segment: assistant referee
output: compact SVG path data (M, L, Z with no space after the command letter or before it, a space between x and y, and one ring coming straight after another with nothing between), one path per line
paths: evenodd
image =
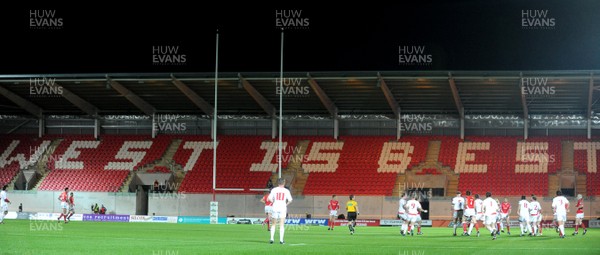
M348 225L350 232L351 235L353 235L355 230L356 222L357 215L359 215L358 203L354 200L355 196L351 194L349 197L350 199L346 204L346 208L348 215Z

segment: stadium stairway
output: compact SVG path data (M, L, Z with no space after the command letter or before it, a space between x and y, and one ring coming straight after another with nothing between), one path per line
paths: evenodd
M175 162L173 158L183 139L172 139L170 143L162 156L162 157L151 163L139 168L137 172L146 172L150 173L155 172L162 172L169 173L174 172L175 180L180 182L175 183L174 187L179 187L179 185L183 179L183 176L178 180L177 177L179 172L183 172L183 167ZM120 190L123 192L129 192L129 188L130 184L134 177L135 173L132 171L124 182ZM185 175L185 173L182 174Z
M16 175L12 176L12 180L11 178L10 180L7 184L7 189L9 192L14 190L15 185L16 181L17 180L19 175L21 175L22 170L20 170Z
M50 156L54 154L55 151L60 144L64 139L60 138L56 139L53 139L47 149L44 153L41 158L37 163L36 165L37 167L36 168L39 172L42 175L48 172L49 170L47 167Z
M563 174L571 175L575 175L575 194L581 194L586 197L587 191L587 186L586 188L587 181L586 174L583 174L575 170L574 157L575 152L574 147L574 141L569 140L567 141L562 141L562 153L561 151L562 162L560 171L554 176L550 175L549 184L548 196L554 196L556 191L560 188L560 175Z
M561 143L562 147L561 158L562 156L561 169L562 170L569 170L573 171L574 169L574 142L572 141L562 141Z
M446 194L447 196L455 194L458 188L459 175L454 172L449 166L445 166L439 161L439 157L441 148L441 141L430 141L428 146L428 150L426 160L426 164L427 168L433 168L445 175L447 180L446 189Z
M560 187L560 180L558 174L549 174L548 177L548 194L546 194L550 197L552 197L556 195L556 189L557 191Z
M143 172L151 172L155 169L165 169L163 168L169 169L175 166L173 159L173 157L176 152L182 141L181 139L173 139L161 157L153 162L152 162L141 167L136 171Z
M582 194L582 196L586 197L587 195L587 176L584 174L578 174L576 177L576 185L575 190L576 188L576 194Z
M548 175L548 196L551 197L555 196L557 194L555 192L560 189L560 175L564 172L569 172L569 173L573 172L574 167L573 156L574 158L573 141L561 141L561 148L562 146L561 156L562 160L560 169L557 173Z
M299 140L296 144L296 149L295 149L292 157L287 165L287 169L282 169L282 177L288 179L291 175L291 184L290 184L292 195L295 196L302 195L306 182L308 178L308 173L303 171L302 164L302 160L304 157L309 144L309 140ZM278 174L277 172L271 176L271 180L274 186L278 185L277 184Z
M586 196L587 192L586 187L586 183L587 179L586 174L579 172L575 170L574 158L575 149L574 151L574 141L569 140L567 141L561 141L561 169L554 174L548 174L548 196L555 196L557 190L569 187L562 187L561 183L561 179L569 179L575 182L574 189L575 187L575 193L580 194Z
M60 138L56 139L53 139L52 141L44 153L41 157L39 161L35 164L38 178L36 178L35 183L30 183L30 187L33 187L32 190L36 190L43 181L45 177L49 174L49 169L47 168L48 162L50 159L51 155L53 155L55 151L60 144L64 139Z
M435 170L445 176L447 183L445 186L447 195L455 193L458 187L458 175L449 167L444 165L438 161L441 148L441 141L431 140L428 144L425 161L420 163L405 173L399 173L396 180L393 191L393 196L400 195L400 191L405 188L407 182L414 183L411 179L411 175L420 174L429 174L426 170L436 169Z

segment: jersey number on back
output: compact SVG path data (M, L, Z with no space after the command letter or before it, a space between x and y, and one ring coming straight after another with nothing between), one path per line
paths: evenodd
M284 200L285 196L285 194L283 193L276 193L276 200L280 200L280 201Z

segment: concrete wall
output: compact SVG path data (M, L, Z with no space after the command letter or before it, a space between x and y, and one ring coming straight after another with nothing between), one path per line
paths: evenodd
M100 207L103 203L107 209L107 213L116 214L135 214L136 205L135 200L135 193L111 193L89 192L74 192L76 213L91 213L90 205L97 203ZM20 203L23 203L23 211L30 212L60 212L60 201L57 199L61 192L43 191L32 192L28 191L22 192L15 191L9 192L8 196L12 203L9 206L9 211L17 211Z
M168 216L192 216L196 215L209 216L209 204L212 199L212 194L149 193L148 202L148 215L152 214ZM87 192L75 192L76 204L76 212L81 213L89 213L92 203L104 204L109 213L122 214L135 214L136 208L136 193L109 193ZM9 192L8 196L12 203L9 207L9 211L17 211L19 203L23 203L24 211L33 212L60 212L58 197L60 192L41 191L37 192L23 192L15 191ZM219 216L234 215L238 217L262 217L264 213L264 205L260 203L261 195L217 195L216 199L219 203ZM362 218L395 218L398 207L398 197L368 196L356 196ZM288 213L293 215L302 216L308 213L315 217L328 217L327 204L331 196L300 196L294 198L293 202L288 209ZM449 220L452 214L450 203L451 198L436 198L430 199L430 219L437 220ZM594 198L585 202L585 211L586 219L600 217L600 201ZM545 215L551 218L551 198L541 198L537 200L541 203ZM520 197L508 197L513 209L510 216L517 220L517 207ZM346 197L337 197L341 204L339 213L346 214L344 203L349 199ZM574 217L576 200L571 198L571 212L568 214L569 218Z

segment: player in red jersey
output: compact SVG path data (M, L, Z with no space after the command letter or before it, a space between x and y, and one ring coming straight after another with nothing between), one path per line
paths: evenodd
M272 204L274 204L270 201L268 199L270 193L269 192L265 192L264 196L262 197L260 201L265 204L265 208L264 210L267 217L266 218L263 224L266 223L267 225L267 231L270 231L270 221L272 210Z
M70 222L70 218L75 212L75 210L74 205L75 207L74 200L74 195L72 191L68 200L69 208L69 213L67 218L65 219Z
M469 236L472 230L473 226L476 222L475 200L475 197L471 195L471 191L467 190L466 192L465 203L465 208L462 221L463 221L463 235ZM467 230L467 226L469 226L468 231Z
M500 226L501 232L504 232L504 227L503 223L506 223L507 233L509 236L510 234L510 219L509 219L511 211L511 206L509 202L508 203L508 198L505 198L503 203L502 201L501 206L501 212L500 210L501 219L499 224Z
M68 212L67 214L68 206L68 197L69 191L68 187L64 189L64 193L63 191L58 198L59 201L61 201L61 205L62 211L61 215L58 217L58 221L60 224L60 219L64 217L64 222L68 224L67 219Z
M337 199L336 200L336 195L332 195L332 199L329 202L328 207L329 213L329 217L328 230L332 230L334 229L334 225L335 219L337 216L337 211L339 208L339 203Z
M573 234L573 235L577 235L578 234L579 224L584 230L583 235L585 235L587 231L587 227L586 229L584 222L583 224L584 213L583 209L584 207L583 202L583 198L581 194L578 194L577 197L578 200L577 201L576 207L577 211L576 212L575 227L575 231Z

